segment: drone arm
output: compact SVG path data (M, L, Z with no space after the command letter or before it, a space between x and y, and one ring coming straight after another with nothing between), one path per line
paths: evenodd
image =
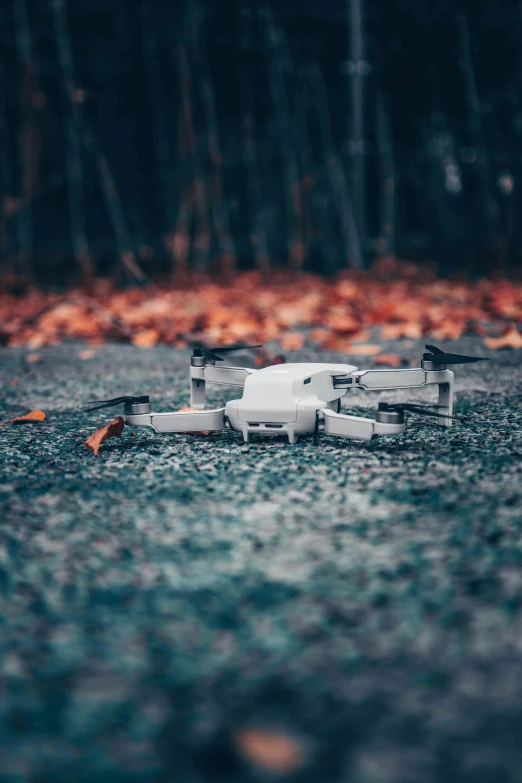
M370 370L354 373L355 388L361 388L367 390L381 390L407 388L418 388L428 385L438 385L439 391L438 406L442 415L438 420L439 425L447 427L451 426L451 418L453 411L453 395L454 375L452 371L446 369L442 370L427 370L419 368L399 370Z
M225 407L211 410L190 412L171 412L136 414L125 415L125 423L131 426L150 426L158 433L177 432L200 432L221 430L228 429L225 417Z
M190 366L190 397L191 407L199 409L204 408L206 400L206 382L210 383L230 386L243 387L248 376L257 371L253 368L249 368L226 366L217 366L213 364L207 364L203 366Z
M373 419L336 413L328 409L323 409L322 413L324 416L324 433L340 437L370 440L375 435L394 435L403 433L405 427L404 423L394 423L380 422Z

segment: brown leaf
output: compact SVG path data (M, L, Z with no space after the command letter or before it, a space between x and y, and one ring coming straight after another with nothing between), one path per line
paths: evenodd
M82 360L88 360L94 358L95 354L95 351L91 349L87 349L79 352L78 357Z
M380 354L374 358L375 364L383 366L392 367L399 367L402 365L403 361L402 357L398 355L394 354Z
M371 338L370 334L368 330L362 330L350 335L350 340L354 343L367 343Z
M386 340L393 340L402 338L419 339L422 335L422 329L419 323L409 322L407 323L386 325L381 331L381 339Z
M45 339L41 334L36 334L31 337L27 342L27 346L32 350L36 350L42 347L45 343Z
M46 415L44 411L40 410L34 410L29 413L22 416L16 417L11 420L12 423L17 424L21 424L39 422L45 421Z
M282 336L280 341L282 349L285 351L300 350L303 346L305 341L303 335L299 333L287 333Z
M333 331L339 334L350 334L359 331L361 325L359 320L348 314L342 313L334 313L326 319L326 325Z
M322 328L314 328L309 332L308 337L311 341L320 344L324 341L328 339L330 335L330 331L326 329Z
M122 416L119 416L107 425L97 430L85 441L85 444L97 457L100 445L110 438L115 437L121 437L124 427L124 420Z
M132 341L133 344L140 347L152 347L158 343L159 333L158 329L150 328L139 332L133 336Z
M258 727L245 727L235 732L235 743L241 753L250 761L270 772L280 774L289 774L304 764L304 751L300 744L294 739L286 735Z
M255 359L255 363L257 367L262 368L279 364L285 363L285 356L281 354L277 354L265 348L263 348L258 351Z
M432 338L436 340L456 340L461 337L465 330L465 324L456 320L454 321L448 321L439 327L433 328L429 331Z
M26 356L26 361L29 363L35 363L39 362L42 358L40 354L30 354Z
M368 356L372 356L377 354L381 351L381 346L372 344L361 344L359 345L352 345L348 352L349 354L353 355Z
M507 348L518 349L522 349L522 337L515 324L512 324L509 330L500 338L486 338L485 341L486 346L495 350Z

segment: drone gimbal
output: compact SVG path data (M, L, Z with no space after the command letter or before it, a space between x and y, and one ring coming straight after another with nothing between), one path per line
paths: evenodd
M406 412L433 417L443 427L451 426L453 415L453 395L454 375L447 365L481 361L479 357L469 357L444 352L434 346L427 346L419 368L407 369L381 369L359 370L354 365L327 363L297 363L276 365L258 369L219 365L223 360L221 353L260 347L236 345L213 349L199 346L193 349L190 364L190 393L191 411L153 412L149 396L126 396L100 402L88 410L123 404L125 422L132 426L148 426L160 433L204 432L231 429L241 433L246 443L252 434L264 436L287 436L289 443L296 443L298 436L321 432L340 437L368 440L377 435L396 435L404 432ZM341 413L341 401L354 389L377 391L423 387L429 385L438 385L438 404L432 408L404 403L379 403L374 419ZM243 388L242 398L228 401L225 407L206 410L206 383Z

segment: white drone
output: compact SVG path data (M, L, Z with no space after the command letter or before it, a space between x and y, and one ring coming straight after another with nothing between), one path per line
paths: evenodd
M403 433L405 428L405 412L434 417L441 426L448 427L452 424L454 375L447 365L476 362L484 359L443 352L434 346L427 345L420 367L411 369L381 369L359 370L354 365L326 363L299 363L279 364L261 369L216 365L223 360L221 353L263 347L234 345L212 349L201 346L194 348L190 364L190 400L193 411L153 412L149 396L126 396L98 402L90 410L124 404L124 422L132 427L149 426L159 433L190 433L231 429L241 433L246 443L252 435L269 436L286 436L289 443L296 443L298 436L311 435L319 432L340 437L368 440L377 435L395 435ZM341 413L341 401L353 389L378 391L395 389L420 388L428 385L438 385L438 405L431 407L401 403L393 404L379 403L374 419ZM225 407L205 410L207 383L243 388L242 398L228 401Z

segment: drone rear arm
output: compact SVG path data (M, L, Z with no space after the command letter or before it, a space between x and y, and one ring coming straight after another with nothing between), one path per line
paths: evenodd
M403 433L405 428L404 421L396 423L381 422L374 419L348 415L344 414L339 414L328 409L323 409L322 413L324 417L322 431L326 434L342 437L369 440L375 435L394 435Z
M174 432L200 432L222 430L227 429L225 417L225 408L204 411L174 412L131 414L125 414L125 423L131 426L150 426L159 433Z
M454 373L449 370L432 370L419 368L399 370L367 370L354 373L352 384L355 388L361 388L367 390L382 390L408 388L419 388L428 385L438 385L439 389L438 406L442 416L438 421L439 425L447 427L451 426L451 419L446 417L451 417L453 412L453 396Z
M202 366L195 366L191 363L190 372L190 403L192 408L203 409L206 402L206 382L221 385L243 387L248 376L257 371L253 368L249 368L226 366L217 366L214 364L206 364Z

